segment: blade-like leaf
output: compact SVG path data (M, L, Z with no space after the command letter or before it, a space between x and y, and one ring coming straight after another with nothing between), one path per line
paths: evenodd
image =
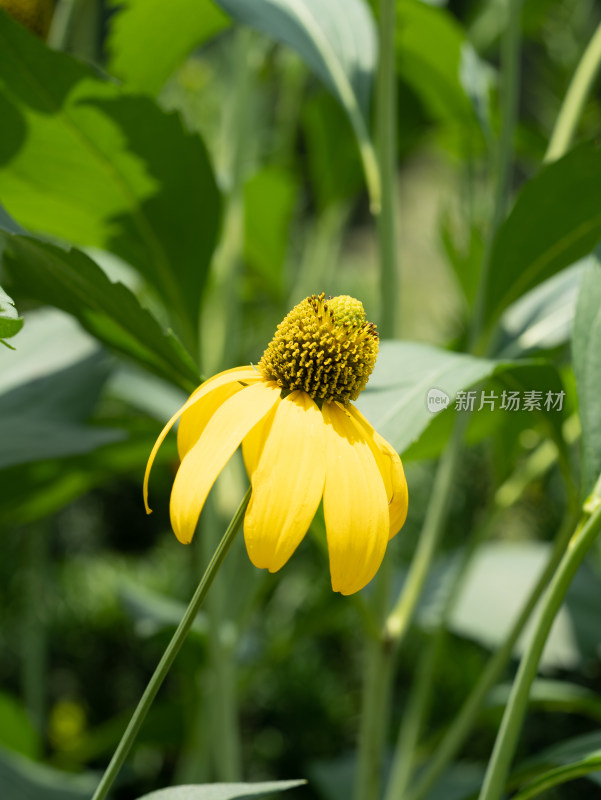
M601 471L601 253L599 249L584 271L577 303L573 333L573 361L579 399L579 412L582 429L583 487L585 496L591 491Z
M380 200L379 175L373 146L369 133L369 109L377 63L377 39L373 17L369 6L362 0L253 0L252 4L245 0L215 0L235 20L253 27L275 40L288 45L298 53L305 62L339 100L350 119L360 148L372 204L378 208Z
M75 244L96 246L112 251L137 268L160 292L192 344L196 347L195 325L208 266L217 235L220 200L206 150L200 138L185 131L177 115L164 113L150 98L126 94L116 83L102 78L89 67L60 52L53 52L0 10L0 115L3 135L0 144L0 173L1 199L11 214L28 230L41 231Z
M567 782L587 775L593 772L601 771L601 750L597 750L590 753L584 758L579 760L545 772L529 783L524 789L513 795L513 800L531 800L554 787Z
M601 238L601 147L586 144L571 151L563 158L546 166L523 187L508 218L499 230L494 244L486 293L486 317L491 323L509 305L530 289L591 252Z
M209 0L154 0L111 0L111 4L118 8L112 17L108 43L110 71L123 80L133 90L155 95L189 52L225 28L229 23L227 17Z
M243 800L247 798L260 797L304 785L306 780L287 780L285 781L273 781L257 783L238 783L182 786L172 787L147 794L137 800Z
M20 291L40 301L60 308L76 317L86 329L104 343L128 355L152 370L188 390L199 383L197 370L191 358L171 331L164 332L150 312L141 307L137 299L123 284L111 282L93 260L76 249L67 250L31 237L6 235L9 251L3 257L15 285Z

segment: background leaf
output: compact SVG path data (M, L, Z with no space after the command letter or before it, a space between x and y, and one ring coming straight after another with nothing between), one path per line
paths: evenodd
M0 748L0 783L5 797L11 800L88 800L93 794L98 778L91 774L74 775L35 762Z
M160 291L174 315L174 323L181 324L194 347L197 339L188 329L198 317L201 294L217 233L220 199L204 145L198 136L187 133L176 115L163 113L149 98L126 94L116 83L99 77L92 69L62 53L52 51L0 11L0 113L3 133L0 145L0 198L12 215L29 230L40 231L77 244L98 246L112 251L139 270Z
M305 784L305 780L289 780L285 781L275 781L256 783L238 783L172 787L147 794L138 800L243 800L244 798L257 797L298 787Z
M110 0L117 10L111 21L108 42L110 71L123 79L130 89L154 95L158 93L165 82L190 51L227 27L230 21L210 0L171 0L167 3L162 0Z
M498 317L501 311L527 291L564 268L590 253L601 238L601 148L590 143L574 149L561 159L545 167L520 190L510 215L499 230L493 248L486 298L486 312L489 323Z
M23 318L19 316L11 297L0 287L0 343L5 338L9 338L15 336L21 329L23 325Z
M171 331L164 332L151 313L142 307L135 296L122 283L112 283L92 259L74 248L69 250L29 237L7 236L9 245L4 260L16 287L28 296L57 307L73 315L91 333L102 342L125 354L176 384L189 390L199 383L198 371L190 356Z
M575 315L573 337L573 360L579 400L579 411L582 429L583 489L585 496L591 491L601 471L601 268L600 253L599 249L584 270Z
M370 104L377 63L377 38L374 21L369 6L361 0L254 0L253 4L242 0L215 0L235 20L258 30L275 40L288 45L296 52L337 98L348 115L357 138L372 199L379 203L379 189L373 183L379 181L373 147L369 133Z

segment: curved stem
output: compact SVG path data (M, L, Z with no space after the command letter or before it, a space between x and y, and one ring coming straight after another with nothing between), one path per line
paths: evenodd
M578 123L581 117L585 103L601 66L601 22L595 32L577 67L564 99L544 158L545 162L550 162L562 157L571 144Z
M220 567L231 545L241 526L246 508L251 497L251 488L249 487L216 550L181 621L163 655L142 696L103 776L91 800L104 800L128 754L157 693L177 655L186 637Z
M539 613L535 623L533 633L519 667L505 711L478 800L499 800L502 795L527 706L531 684L536 675L538 664L550 630L556 615L564 600L566 593L577 570L601 529L601 504L589 519L574 535L543 597Z

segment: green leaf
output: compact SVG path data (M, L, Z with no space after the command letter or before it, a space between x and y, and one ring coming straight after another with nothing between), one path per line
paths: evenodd
M584 758L579 760L548 771L538 776L523 789L512 796L514 800L529 800L556 786L601 770L601 750L597 750L590 753Z
M8 344L2 340L5 338L9 338L16 335L21 329L23 325L23 318L19 316L11 297L0 287L0 343Z
M96 350L80 357L82 347L77 341L77 331L71 319L50 310L44 310L28 315L28 326L24 331L17 364L12 364L13 355L0 352L0 373L4 376L0 396L0 468L46 459L63 457L91 451L106 444L121 439L124 435L121 431L86 425L84 421L92 412L108 373L106 358Z
M373 16L369 7L363 0L253 0L252 4L245 0L215 0L235 20L256 29L277 41L288 45L299 54L302 59L339 101L347 113L352 125L359 145L372 204L379 208L380 199L379 176L376 157L369 133L370 102L377 66L377 37Z
M241 800L245 798L260 797L266 794L270 794L305 785L306 780L287 780L285 781L272 781L256 783L239 783L179 786L161 790L145 795L137 800Z
M110 31L107 44L109 52L109 69L135 91L156 95L166 81L189 52L227 27L230 21L210 0L171 0L167 3L162 0L110 0L117 10L111 18Z
M398 74L412 87L435 118L461 124L473 125L479 120L483 128L488 129L488 96L491 70L479 60L457 20L445 9L432 6L418 0L397 0L397 27L395 41Z
M164 332L154 317L140 305L135 296L122 283L112 283L92 259L76 249L67 250L31 237L7 235L8 249L4 259L14 283L19 291L42 302L58 307L77 318L88 331L104 343L127 355L168 380L189 390L199 383L198 372L191 358L172 331Z
M499 338L495 344L494 353L498 358L514 358L524 356L540 350L551 349L564 344L570 339L577 298L584 268L590 259L585 259L547 280L523 296L504 311L499 324Z
M579 400L579 412L582 429L583 489L585 496L591 492L601 472L601 250L599 248L584 271L576 308L573 333L573 362Z
M548 711L585 715L597 720L601 719L601 697L594 692L582 686L565 681L540 679L533 681L529 696L529 705L531 709L540 709ZM487 699L486 708L492 708L503 709L507 703L511 692L511 684L503 684L494 688L490 693Z
M137 635L144 637L151 636L164 629L175 629L179 624L186 610L186 605L170 597L140 586L132 581L131 583L126 582L120 586L119 593L121 602L129 616L134 620ZM195 619L190 632L205 637L208 627L206 617L201 611Z
M457 634L477 641L491 650L499 646L504 640L550 556L550 547L546 542L491 542L481 545L470 562L448 622L449 628ZM566 603L559 612L546 644L541 663L543 668L575 669L585 660L595 659L600 639L597 623L596 605L601 585L598 574L585 566L580 569L567 594ZM444 562L431 580L431 598L422 612L422 623L430 626L433 619L438 619L446 599L444 576L455 565ZM517 655L522 654L530 632L528 625L513 651Z
M52 51L0 11L0 116L3 125L0 146L0 183L3 201L10 213L28 230L40 231L76 244L96 246L112 251L139 270L158 289L192 346L196 346L195 326L208 267L216 239L221 203L205 147L199 137L186 132L177 115L164 113L150 98L128 94L114 82L100 77L90 68L63 53Z
M499 230L494 243L486 292L485 308L487 321L492 324L506 307L535 286L590 253L601 238L601 147L586 144L574 149L561 159L546 166L521 189L510 215Z
M12 800L89 800L93 793L98 780L96 776L89 773L80 775L73 775L44 765L38 764L28 759L0 748L0 784L2 788L3 796Z
M438 418L441 411L452 404L458 392L466 390L486 378L505 375L515 385L510 388L520 391L560 390L555 371L551 367L527 362L497 361L449 351L421 343L394 341L383 341L377 363L366 389L355 403L378 431L401 453L418 440L424 431ZM551 416L551 423L555 429L560 423ZM527 384L528 376L532 379L532 387Z

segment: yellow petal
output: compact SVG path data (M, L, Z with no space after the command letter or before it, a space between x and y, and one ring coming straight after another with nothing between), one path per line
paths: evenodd
M255 425L253 429L247 434L242 443L242 450L245 467L249 478L251 481L255 470L259 462L263 447L267 440L275 412L275 408Z
M150 472L157 453L168 432L183 413L194 406L197 401L206 394L224 385L241 381L246 383L262 379L260 374L254 368L250 367L237 367L218 374L207 380L196 389L181 408L177 411L165 426L156 441L148 460L143 481L143 493L146 512L152 513L148 503L148 485Z
M252 427L267 414L279 399L280 390L274 383L261 381L246 387L225 401L217 410L208 422L199 440L185 456L175 478L170 501L171 522L177 538L183 543L189 543L193 536L199 516L209 491L219 473Z
M244 522L244 533L248 553L253 565L275 572L285 564L299 544L309 527L322 497L325 477L324 448L325 427L320 411L312 399L304 391L294 391L278 404L257 466L252 477L253 491Z
M177 444L179 457L181 461L198 440L210 419L218 408L231 396L244 389L245 385L236 380L214 387L207 392L195 399L195 403L182 414L177 431Z
M326 427L326 474L323 503L329 553L332 588L346 595L360 590L373 578L383 559L388 539L389 527L388 505L384 481L368 443L346 411L333 402L323 402L322 412Z
M383 477L386 488L389 506L390 531L389 538L391 538L399 532L406 520L408 509L408 488L401 460L395 449L378 433L374 429L362 414L354 406L349 405L347 409L353 421L364 435L369 444L379 469Z

